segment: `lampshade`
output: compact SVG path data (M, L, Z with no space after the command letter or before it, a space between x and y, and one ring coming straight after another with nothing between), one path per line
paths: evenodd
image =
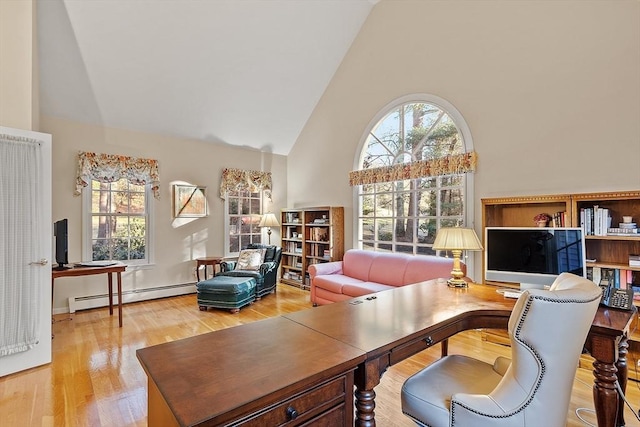
M263 215L259 224L259 227L278 227L279 223L276 217L273 213L268 213Z
M470 228L454 227L444 228L440 228L433 244L433 249L440 250L467 250L476 251L484 249L474 230Z

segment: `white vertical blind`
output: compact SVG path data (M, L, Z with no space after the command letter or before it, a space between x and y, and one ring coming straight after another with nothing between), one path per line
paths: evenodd
M42 147L39 141L29 138L0 134L0 223L0 356L5 356L29 350L37 344L40 320L41 290L39 278L38 266L31 264L41 258L42 248L40 248L41 222L38 211L38 202L41 198L43 189L39 185L42 180Z

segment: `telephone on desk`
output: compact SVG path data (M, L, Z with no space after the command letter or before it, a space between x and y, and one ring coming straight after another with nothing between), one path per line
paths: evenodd
M611 285L600 285L602 292L602 296L600 304L607 307L627 310L631 310L633 306L633 290L616 288Z

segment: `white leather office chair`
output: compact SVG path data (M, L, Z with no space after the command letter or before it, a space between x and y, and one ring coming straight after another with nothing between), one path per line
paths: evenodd
M465 427L492 426L564 426L578 362L587 335L597 310L601 295L600 288L587 279L568 273L562 273L548 290L527 290L520 296L509 319L508 330L511 343L511 360L499 356L493 365L469 357L458 355L446 356L407 379L401 389L402 411L420 425L432 427L457 426Z

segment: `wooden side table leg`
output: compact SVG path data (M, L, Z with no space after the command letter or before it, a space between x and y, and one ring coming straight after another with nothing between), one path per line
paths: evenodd
M108 291L109 307L109 311L110 315L113 315L113 290L112 273L110 272L106 274L108 274Z
M117 271L117 281L118 303L119 325L119 327L122 327L123 323L122 316L123 315L122 310L123 305L122 298L122 288L121 273Z
M201 263L200 261L196 261L197 263L196 269L196 273L197 281L200 282L199 269L201 265ZM206 271L205 272L205 280L206 278ZM205 264L205 268L206 270L206 265Z

